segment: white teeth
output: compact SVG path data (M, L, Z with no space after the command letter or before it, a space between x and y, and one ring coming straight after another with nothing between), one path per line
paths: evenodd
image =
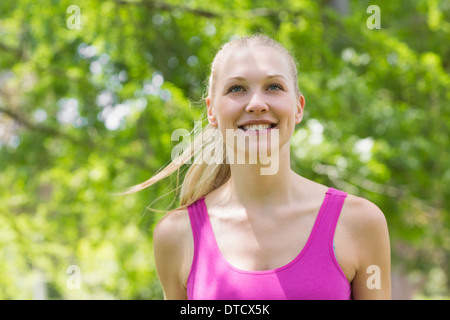
M245 130L263 130L271 128L272 125L270 124L256 124L254 125L250 125L241 127Z

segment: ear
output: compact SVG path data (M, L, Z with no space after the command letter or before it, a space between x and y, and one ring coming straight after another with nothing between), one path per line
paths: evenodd
M296 107L295 118L295 123L297 124L301 122L303 117L303 113L305 105L305 99L303 95L300 95L297 101Z
M217 120L214 113L214 109L211 104L211 98L209 97L206 98L207 110L207 117L210 125L214 126L218 126L217 121Z

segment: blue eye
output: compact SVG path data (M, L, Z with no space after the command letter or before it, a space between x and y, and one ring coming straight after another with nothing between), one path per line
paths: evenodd
M234 85L228 89L228 92L239 92L244 91L244 90L243 86L239 85Z
M269 90L283 90L283 88L280 84L276 84L276 83L274 84L270 84L268 87Z

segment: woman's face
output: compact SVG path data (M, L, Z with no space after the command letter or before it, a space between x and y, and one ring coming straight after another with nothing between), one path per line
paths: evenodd
M264 127L249 127L243 125L250 121L271 126L270 130L278 130L279 135L278 148L289 142L295 128L295 124L299 123L302 118L305 101L303 95L297 96L289 62L285 56L276 49L271 47L261 45L251 48L233 48L224 53L215 69L217 76L213 88L214 92L210 92L210 96L206 99L209 124L218 127L225 140L227 129L238 130L238 134L251 135L256 135L261 142L262 137L270 132Z

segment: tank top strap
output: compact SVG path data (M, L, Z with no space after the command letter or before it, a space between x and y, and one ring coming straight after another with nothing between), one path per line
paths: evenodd
M205 202L205 198L201 197L195 202L188 206L188 211L193 235L194 245L194 261L196 260L196 256L197 252L202 251L200 252L210 254L213 252L206 252L215 248L215 238L210 224Z
M317 217L317 225L314 231L312 244L315 248L314 252L328 252L333 253L333 240L337 223L345 200L347 196L347 193L333 188L329 188L325 196L324 200Z

